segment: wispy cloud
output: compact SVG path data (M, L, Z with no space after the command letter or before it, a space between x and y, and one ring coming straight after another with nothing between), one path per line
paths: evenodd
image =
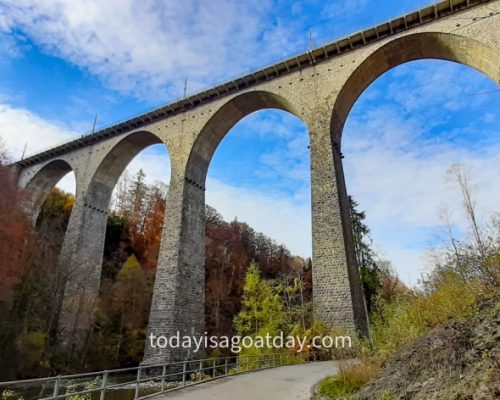
M0 103L0 135L5 141L12 158L15 160L20 158L26 144L26 150L27 154L42 150L50 145L74 138L78 134L59 121L50 121L46 120L24 108L14 107L7 103Z
M298 204L290 198L255 189L232 186L213 178L208 178L207 183L206 202L216 207L226 220L232 220L237 217L241 221L245 221L258 231L263 232L277 241L284 244L296 254L306 257L311 255L311 224L310 207Z
M191 91L234 74L238 74L256 65L254 61L257 54L262 62L267 62L287 49L287 28L277 20L269 21L270 0L261 1L257 7L245 1L237 0L229 2L220 0L205 2L189 0L183 2L151 0L147 1L119 0L75 2L60 0L1 0L0 5L0 31L7 33L21 33L49 53L59 56L101 78L111 88L144 97L155 96L166 98L181 95L185 76L189 78L189 87Z
M420 256L425 248L439 240L440 223L438 213L443 207L449 211L457 234L464 234L466 222L461 206L460 196L446 176L447 169L455 162L465 163L477 188L475 194L479 214L484 222L500 205L500 186L494 183L500 181L500 146L498 128L492 123L500 110L500 106L484 107L492 101L491 96L469 96L477 92L487 92L494 84L472 70L446 62L433 61L408 64L392 71L375 83L354 107L345 127L343 142L348 189L367 213L367 221L372 230L374 239L386 256L394 262L402 278L414 284L425 267L424 259Z
M58 121L49 121L23 108L13 106L5 101L0 103L0 137L4 140L11 158L15 161L20 159L26 145L26 156L42 150L52 145L72 139L79 134ZM145 149L131 161L127 168L131 174L135 174L141 169L147 171L148 182L152 183L156 181L169 182L170 178L170 161L168 153L164 145L155 145ZM75 183L74 174L70 173L59 182L57 186L69 192L75 193Z
M133 176L141 169L146 172L146 181L150 184L158 181L168 183L170 182L170 177L171 171L170 160L168 152L163 144L156 144L145 149L138 154L130 163L127 167L128 172Z
M348 0L340 2L339 1L329 2L324 7L322 16L330 18L334 18L354 13L362 13L365 8L369 2L368 0Z

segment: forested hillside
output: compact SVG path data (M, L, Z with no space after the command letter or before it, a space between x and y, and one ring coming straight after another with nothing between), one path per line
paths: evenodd
M103 276L96 324L91 344L93 348L101 348L99 354L89 354L95 364L102 366L121 366L141 361L163 223L167 187L161 183L147 184L143 172L131 178L126 175L121 179L114 197L112 212L108 218L108 222L103 264ZM311 277L310 260L293 257L285 246L278 244L264 234L255 231L248 225L239 221L226 222L216 210L207 205L206 210L205 250L206 260L206 298L205 307L207 332L211 335L234 335L233 321L241 308L241 299L247 268L253 260L259 265L263 278L287 284L297 278L303 283L303 302L309 302L311 297ZM51 196L64 194L53 191Z
M108 218L99 300L96 309L96 321L84 355L78 365L67 365L66 360L55 352L57 319L63 288L63 279L57 270L57 259L75 197L55 187L45 202L33 230L30 226L29 217L21 212L13 212L23 193L15 191L14 181L2 200L2 217L13 220L2 225L17 248L19 259L13 260L9 278L2 281L5 286L0 301L4 329L0 335L0 347L7 350L0 354L0 363L9 367L2 371L3 377L38 376L52 371L109 368L138 364L142 359L164 217L167 188L163 183L147 184L145 174L141 171L133 177L123 176L116 189ZM300 295L287 297L288 306L300 302L303 306L310 301L312 292L311 261L290 255L289 249L240 221L226 222L216 210L206 206L206 329L209 334L230 336L235 333L233 320L240 310L247 269L252 262L258 264L263 278L278 286L294 285L300 288ZM3 254L9 254L13 246L4 242ZM2 275L10 272L2 268ZM6 178L8 172L3 168Z
M0 153L0 179L3 185L3 194L0 198L0 319L2 326L0 333L0 379L35 377L64 372L115 368L139 364L142 360L164 218L168 187L161 182L149 183L142 170L132 177L126 172L117 184L108 215L99 298L95 306L95 321L81 358L69 360L66 354L57 353L57 326L66 278L57 261L75 199L73 195L54 187L44 204L33 227L29 192L17 190L15 177L7 166L7 158ZM213 208L207 205L205 237L205 300L206 330L208 335L225 336L276 333L303 335L326 333L321 325L313 321L312 296L312 260L291 255L286 247L238 220L227 221ZM390 297L392 292L403 290L404 286L376 258L371 248L368 229L364 223L365 213L357 211L357 205L352 199L350 203L356 252L368 307L372 309L374 296Z

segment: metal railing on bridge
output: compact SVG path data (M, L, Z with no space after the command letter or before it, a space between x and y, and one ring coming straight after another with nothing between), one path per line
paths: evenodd
M159 364L76 374L54 376L45 378L0 382L0 400L33 400L37 399L50 400L86 400L143 399L227 376L288 365L303 363L309 361L306 353L281 353L213 358Z

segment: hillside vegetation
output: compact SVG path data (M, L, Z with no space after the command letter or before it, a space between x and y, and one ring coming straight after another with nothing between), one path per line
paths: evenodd
M35 227L31 226L30 216L16 205L25 203L29 194L16 190L16 184L8 169L0 166L0 177L4 190L0 202L0 228L3 239L0 244L0 364L0 380L28 377L36 377L67 371L97 370L137 365L142 361L159 248L163 226L167 187L160 183L148 184L142 171L132 178L125 174L118 184L108 217L99 297L95 311L95 322L84 352L78 359L67 359L66 355L57 353L57 323L65 281L56 263L74 202L74 196L57 188L53 189L43 205ZM271 283L272 293L279 296L287 313L303 319L307 308L312 296L311 261L290 255L289 249L240 221L226 222L216 210L207 205L206 212L205 250L206 257L205 298L206 329L209 335L232 336L237 332L233 321L241 310L246 277L250 264L258 265L259 279Z
M390 399L413 399L417 400L438 399L498 399L500 394L500 298L496 297L481 306L481 315L463 322L449 322L438 327L409 345L404 347L386 361L377 376L355 396L355 400Z
M469 180L463 166L455 165L450 171L457 185L469 223L468 236L461 240L456 238L447 215L442 216L448 237L447 245L434 249L434 270L422 278L419 288L411 290L393 281L392 289L381 289L374 295L371 313L371 339L365 341L359 350L360 363L343 366L339 375L325 379L316 389L321 398L337 399L378 400L406 399L496 399L500 394L499 381L500 362L499 355L500 331L500 215L493 215L488 225L481 226L478 222Z

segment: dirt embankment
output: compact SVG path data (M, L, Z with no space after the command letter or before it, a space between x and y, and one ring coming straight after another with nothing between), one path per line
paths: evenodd
M486 307L480 318L464 324L458 323L450 323L435 329L425 336L401 350L385 362L377 377L355 396L355 400L391 400L400 399L431 400L435 399L456 400L500 399L500 303Z

